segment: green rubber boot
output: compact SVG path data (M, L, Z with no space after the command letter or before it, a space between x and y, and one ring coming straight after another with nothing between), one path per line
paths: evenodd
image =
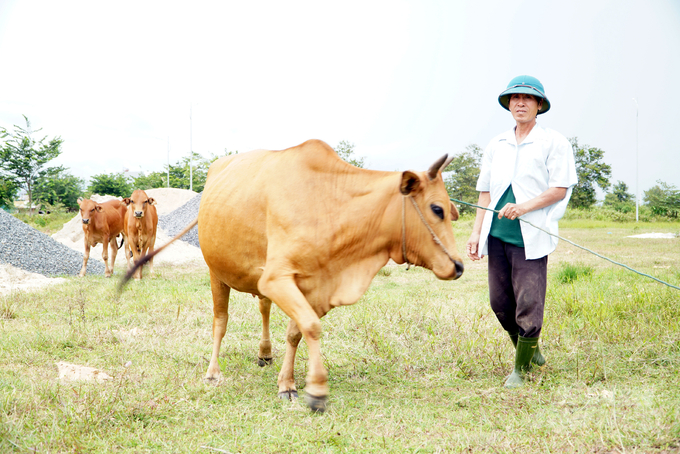
M538 338L526 338L518 336L514 371L512 373L507 379L505 383L505 388L514 388L523 386L523 373L530 369L532 360L538 345Z
M540 350L540 348L537 343L534 354L531 360L532 363L538 366L543 366L546 361ZM518 339L519 336L518 333L512 334L508 333L511 340L515 348L517 347Z

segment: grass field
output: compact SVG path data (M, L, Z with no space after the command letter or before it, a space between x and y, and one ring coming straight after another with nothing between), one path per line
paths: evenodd
M331 389L328 412L312 415L302 400L292 403L277 399L276 380L283 354L287 317L275 307L272 312L273 365L261 368L256 363L261 320L255 298L233 292L228 329L221 355L224 378L217 386L203 383L211 350L212 305L207 270L199 266L156 266L156 276L132 283L119 299L114 296L117 279L89 276L34 293L16 294L0 299L0 452L226 452L230 453L347 452L609 452L680 453L680 292L632 273L563 242L549 258L549 290L541 346L548 364L531 372L526 387L510 391L501 387L514 359L513 348L488 306L485 263L467 263L461 280L443 283L427 270L385 267L363 298L354 306L335 309L323 319L322 351ZM679 232L679 223L640 224L602 223L593 225L575 220L562 223L562 236L674 285L680 285L680 240L634 239L625 236L647 232ZM58 381L55 363L59 361L97 367L114 377L104 384ZM297 387L304 393L307 352L303 341L297 357ZM469 218L455 224L458 246L462 252L473 222Z

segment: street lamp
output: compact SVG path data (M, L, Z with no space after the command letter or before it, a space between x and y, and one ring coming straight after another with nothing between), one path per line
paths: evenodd
M192 103L190 103L190 188L188 189L193 190L193 156L192 135L193 130L192 121Z
M636 195L635 193L636 201L636 222L640 221L639 220L639 164L638 141L638 125L639 111L637 99L633 98L634 103L635 101L636 113Z

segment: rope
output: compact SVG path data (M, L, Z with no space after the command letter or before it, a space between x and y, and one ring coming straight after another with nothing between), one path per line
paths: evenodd
M636 270L624 264L615 261L593 251L585 247L579 245L558 235L549 232L520 217L517 219L541 231L566 242L576 247L586 251L598 257L629 270L642 276L647 277L667 286L680 291L680 287L668 283L648 274ZM477 205L452 198L450 198L451 201L496 213L499 213L499 210L495 210L490 208Z
M433 239L436 244L439 245L442 250L447 256L454 265L455 261L450 254L444 245L430 226L425 219L422 213L414 199L412 197L408 196L420 217L420 218L423 223L427 228Z
M407 258L406 253L406 241L405 218L405 198L407 197L402 197L402 251L403 259L407 264L407 271L409 270L412 264Z
M442 250L450 260L452 263L456 264L456 262L433 230L427 222L415 200L410 196L402 196L402 253L404 261L407 263L407 270L409 270L411 265L416 266L409 261L406 256L406 241L405 218L405 202L406 198L410 199L421 220L428 230L431 235L433 240Z

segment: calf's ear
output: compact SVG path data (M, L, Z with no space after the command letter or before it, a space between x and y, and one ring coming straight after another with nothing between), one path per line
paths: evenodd
M411 171L404 171L402 174L402 178L400 187L400 191L403 195L408 196L417 193L421 188L421 183L420 179L417 174Z
M149 204L152 205L156 205L156 202L154 198L149 198L148 201Z
M80 206L84 199L81 197L80 196L77 200L77 204Z
M124 198L121 202L127 206L131 203L131 199L129 198Z
M103 208L101 205L96 205L95 209L96 209L97 212L102 212Z
M451 206L451 220L453 221L457 221L459 217L459 213L457 209L457 208L453 202L450 202Z

